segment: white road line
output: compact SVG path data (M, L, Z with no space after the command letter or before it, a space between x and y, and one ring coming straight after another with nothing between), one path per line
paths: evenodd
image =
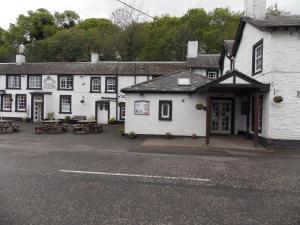
M134 177L147 178L162 179L177 180L192 181L196 181L209 182L212 180L208 179L193 178L179 177L160 176L143 175L133 174L111 173L99 172L81 171L64 170L60 170L60 172L66 173L85 174L99 175L108 176Z

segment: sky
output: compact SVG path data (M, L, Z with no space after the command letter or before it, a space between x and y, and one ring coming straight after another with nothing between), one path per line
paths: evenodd
M123 7L123 5L115 0L2 0L6 3L1 3L0 14L0 27L7 29L10 23L15 23L19 14L25 14L29 10L35 10L39 8L45 8L52 12L58 11L61 12L67 9L76 11L82 19L89 18L109 18L112 12L117 9ZM217 7L228 7L232 10L237 11L243 11L244 0L122 0L128 3L134 1L136 5L144 11L153 16L158 16L164 14L179 16L183 15L189 8L204 8L207 10L211 10ZM277 2L280 9L283 9L289 11L293 14L300 14L300 0L267 0L267 6L268 6Z

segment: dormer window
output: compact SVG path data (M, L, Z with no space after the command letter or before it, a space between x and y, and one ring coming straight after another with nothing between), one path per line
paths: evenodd
M180 86L190 86L191 85L191 81L190 78L178 78L177 80L177 84Z
M263 68L263 39L253 46L253 63L252 67L253 67L252 71L253 75L255 75L262 72Z
M215 79L218 78L218 70L214 70L210 69L211 70L207 70L207 75L206 73L207 78Z

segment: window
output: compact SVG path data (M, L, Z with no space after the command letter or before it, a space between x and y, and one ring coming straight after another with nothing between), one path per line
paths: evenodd
M28 84L27 88L30 89L42 89L42 76L38 75L28 75Z
M73 76L59 76L59 90L73 90Z
M27 108L27 102L26 95L24 94L20 95L16 95L16 112L26 112Z
M106 78L106 92L110 92L112 93L116 92L116 78Z
M255 75L261 72L262 72L263 66L263 39L253 46L253 54L252 71L253 75Z
M60 98L60 113L63 114L71 114L71 95L61 95Z
M207 75L206 73L207 78L215 79L218 78L218 72L219 74L218 70L207 70Z
M2 111L12 111L12 96L9 94L5 95L3 95L2 98Z
M134 104L134 114L137 115L148 115L146 116L150 115L150 102L148 101L135 101Z
M94 77L91 78L91 83L90 92L94 92L99 93L101 92L101 78L99 77L100 78Z
M21 76L19 75L8 75L7 78L7 89L21 89Z
M159 120L163 120L170 121L172 120L172 101L159 101Z
M120 120L125 120L125 115L126 111L125 106L125 102L120 102L119 106L120 104Z
M180 86L190 86L191 85L191 81L190 78L178 78L177 80L177 84Z

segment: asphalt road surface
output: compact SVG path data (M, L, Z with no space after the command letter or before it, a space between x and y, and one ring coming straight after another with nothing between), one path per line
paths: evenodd
M233 151L209 151L189 148L141 147L142 138L131 140L119 137L115 128L105 128L103 134L79 136L71 134L38 136L33 134L33 127L27 126L21 133L9 135L0 135L0 225L49 224L53 225L114 224L142 225L217 224L239 225L244 224L255 225L300 225L300 151L280 151L272 153Z

